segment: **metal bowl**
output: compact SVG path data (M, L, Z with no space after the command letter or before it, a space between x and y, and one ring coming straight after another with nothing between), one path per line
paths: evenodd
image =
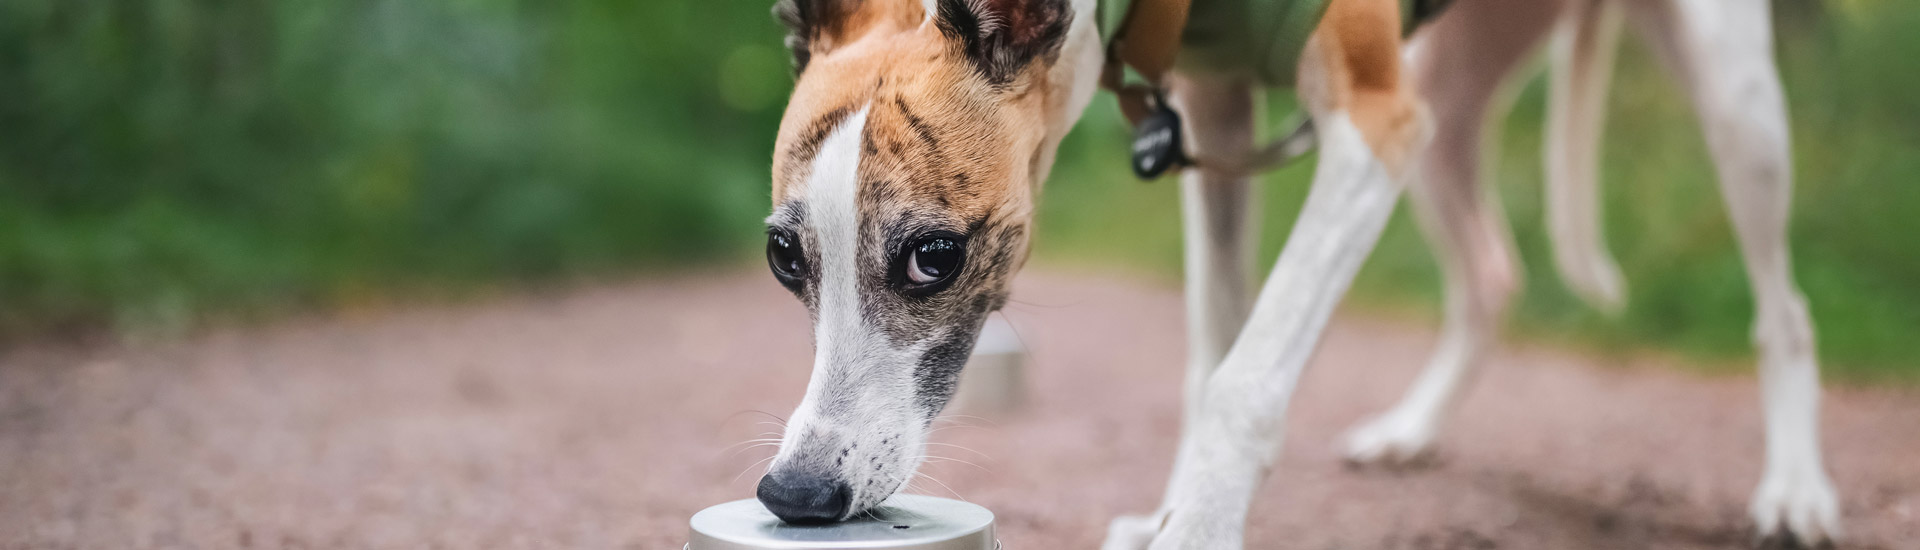
M994 537L994 515L983 507L959 501L927 496L902 494L894 496L868 514L840 523L804 526L786 524L774 516L757 500L745 499L712 506L694 515L690 521L690 540L684 550L818 550L829 549L890 550L998 550L999 546Z

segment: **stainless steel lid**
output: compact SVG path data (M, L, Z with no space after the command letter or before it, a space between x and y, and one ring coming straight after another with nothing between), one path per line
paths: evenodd
M812 549L909 550L995 550L994 515L983 507L959 501L927 496L902 494L894 496L868 514L845 522L814 526L797 526L783 523L755 499L740 500L712 506L694 515L690 521L691 535L687 550L789 550Z

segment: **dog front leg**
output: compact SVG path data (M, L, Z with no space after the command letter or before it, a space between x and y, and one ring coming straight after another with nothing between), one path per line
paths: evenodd
M1250 307L1250 265L1258 235L1254 213L1258 200L1249 175L1198 168L1184 171L1180 178L1183 223L1187 349L1183 427L1190 430L1198 417L1198 406L1206 379L1227 352L1244 323ZM1172 101L1185 117L1185 132L1194 150L1237 155L1245 154L1252 149L1260 99L1257 89L1242 79L1217 79L1176 75L1171 79Z
M1196 548L1240 548L1247 507L1280 450L1286 411L1298 377L1315 350L1323 329L1386 225L1402 187L1378 159L1345 111L1318 118L1322 152L1307 202L1236 343L1206 384L1201 416L1189 437L1193 444L1189 457L1173 472L1162 529L1150 547L1157 549Z
M1223 358L1245 322L1251 304L1250 293L1251 262L1258 237L1256 212L1259 199L1249 174L1196 167L1184 171L1180 177L1184 242L1185 291L1187 350L1181 438L1174 462L1175 472L1189 460L1207 380ZM1214 155L1246 155L1253 149L1261 102L1259 89L1244 79L1175 73L1170 80L1171 100L1184 118L1183 132L1192 150ZM1157 513L1151 516L1122 516L1113 520L1104 546L1105 550L1134 550L1145 547L1158 530L1164 515Z

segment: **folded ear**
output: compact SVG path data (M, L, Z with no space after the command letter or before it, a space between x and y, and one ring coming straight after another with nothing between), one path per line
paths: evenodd
M825 53L844 43L851 35L851 20L860 6L862 0L778 0L773 7L773 16L790 31L785 40L785 45L791 50L796 74L803 71L814 53Z
M1050 62L1056 57L1065 38L1073 15L1069 0L935 0L937 24L943 33L960 44L966 56L988 81L996 85L1008 84L1023 69L1036 60Z

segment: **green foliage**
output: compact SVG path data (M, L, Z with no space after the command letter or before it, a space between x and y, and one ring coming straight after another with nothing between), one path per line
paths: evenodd
M246 316L293 307L330 307L393 296L434 295L715 262L756 262L772 141L791 80L779 29L766 13L771 0L687 1L341 0L331 2L175 0L12 0L0 8L0 335L69 327L175 330L213 316ZM1920 265L1920 187L1909 184L1920 171L1920 72L1889 70L1888 60L1920 58L1920 10L1856 1L1828 13L1808 2L1779 2L1781 58L1794 114L1798 184L1793 235L1799 277L1812 302L1830 372L1859 380L1920 376ZM1492 167L1527 267L1527 295L1516 308L1514 331L1610 351L1652 346L1727 365L1744 362L1751 306L1740 261L1687 100L1641 50L1629 46L1615 82L1603 175L1609 241L1627 274L1632 301L1623 319L1605 319L1570 296L1554 274L1540 216L1541 84L1522 87ZM1172 182L1136 183L1123 166L1124 131L1104 96L1068 142L1041 204L1037 259L1042 264L1126 269L1172 279L1179 267L1178 193ZM1439 297L1434 267L1419 234L1404 216L1396 218L1357 286L1360 303L1431 312ZM1306 189L1310 162L1265 178L1263 266L1275 256Z
M760 1L704 6L675 2L571 2L352 0L333 2L221 2L206 0L19 0L0 5L0 165L0 331L109 321L126 328L182 325L207 312L250 312L278 306L364 300L400 289L455 289L493 281L580 275L723 257L757 240L756 220L765 213L766 162L789 74L777 30Z

